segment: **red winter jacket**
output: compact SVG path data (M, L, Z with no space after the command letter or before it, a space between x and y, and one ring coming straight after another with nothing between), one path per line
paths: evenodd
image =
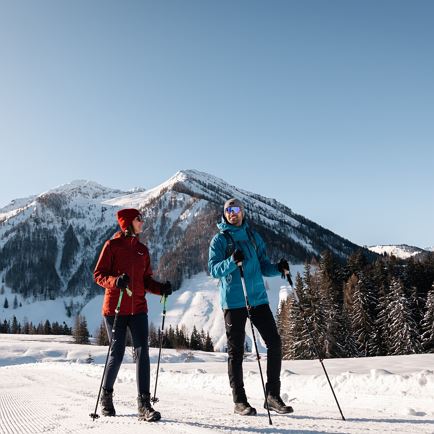
M118 232L113 239L106 241L94 271L94 279L97 284L105 288L105 294L102 312L104 316L115 315L115 309L117 305L120 293L120 289L115 286L116 278L125 272L130 277L129 288L132 292L132 296L130 298L124 290L119 315L130 315L148 311L145 293L148 292L159 295L162 284L152 279L152 272L149 254L147 247L139 241L137 237L133 236L126 237L122 232Z

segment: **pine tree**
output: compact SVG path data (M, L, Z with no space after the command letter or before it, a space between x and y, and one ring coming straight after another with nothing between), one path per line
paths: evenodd
M85 317L78 315L75 320L75 322L73 330L73 334L74 342L78 344L90 344L89 338L89 334Z
M389 355L410 354L421 352L420 338L417 331L417 326L412 316L411 311L410 303L405 293L402 281L394 277L391 282L388 311L388 319L390 322L389 333L390 331L389 342Z
M205 350L206 339L206 335L204 330L202 327L200 334L200 350L203 351Z
M63 334L66 335L71 335L72 333L72 329L69 327L68 326L64 321L63 324Z
M13 301L13 309L17 309L18 307L18 302L16 294Z
M421 325L422 331L422 344L424 351L432 353L434 350L434 283L432 288L428 294L427 298L425 314L422 321Z
M107 332L104 321L102 320L96 332L96 345L105 346L109 345L109 341Z
M319 286L320 304L322 309L324 321L324 336L323 347L324 357L341 357L345 355L345 348L344 339L345 331L342 325L342 305L343 293L342 288L343 284L342 277L342 273L338 264L331 253L327 251L322 254L320 261L318 275L319 273Z
M2 333L8 334L9 332L10 334L10 323L5 319L2 326Z
M305 316L309 324L310 330L317 347L320 352L321 357L325 357L326 353L327 319L327 310L330 305L321 298L320 287L320 276L318 271L313 272L312 274L310 266L305 268L303 294L302 299L304 300L303 305L305 313ZM311 340L310 336L306 327L305 336ZM311 349L310 352L313 356L314 354Z
M44 334L48 335L52 334L52 330L51 325L49 320L46 320L44 324Z
M293 298L289 303L289 334L291 341L287 355L288 359L311 359L316 357L315 348L316 342L312 341L312 336L315 340L315 329L311 314L312 310L311 303L307 301L308 297L308 285L311 285L311 278L310 265L306 263L304 275L304 280L298 273L296 279L295 290L299 299L298 303ZM302 313L300 306L302 307L304 313Z
M357 347L358 355L365 356L372 356L376 355L376 328L375 321L372 310L374 305L374 300L369 282L360 270L359 275L353 274L348 281L345 287L345 291L346 313L348 317L351 328L352 335Z
M159 340L158 333L154 324L151 321L149 329L149 339L148 337L149 342L149 346L154 348L158 348L159 346Z
M22 331L23 334L30 334L31 328L31 324L26 320L24 323Z
M6 309L9 307L9 303L7 298L5 296L5 299L3 307Z
M16 316L15 318L15 314L13 317L12 324L10 329L10 333L15 334L21 333L20 332L20 330L21 328L18 322Z
M200 344L201 344L200 340L200 336L196 328L196 326L194 326L191 334L190 341L190 349L195 350L200 350Z
M291 337L289 333L290 329L289 307L290 298L289 297L285 300L281 300L277 314L277 326L279 334L281 338L282 359L287 360L291 358Z
M205 340L204 351L209 352L214 352L214 348L212 340L209 334L209 332L207 332Z

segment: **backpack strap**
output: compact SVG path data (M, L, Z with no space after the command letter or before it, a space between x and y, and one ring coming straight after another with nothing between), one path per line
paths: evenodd
M235 250L235 242L232 236L228 230L225 230L220 232L224 235L227 245L225 255L225 259L226 259L232 255L232 254ZM249 228L246 229L246 230L249 240L252 244L254 247L255 251L258 257L258 248L256 240L253 231Z
M235 242L229 231L225 230L220 232L224 235L227 245L226 247L225 258L226 259L232 255L232 254L235 250Z

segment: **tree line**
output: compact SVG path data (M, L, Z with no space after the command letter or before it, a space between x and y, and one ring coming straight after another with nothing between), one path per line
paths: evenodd
M323 358L375 356L410 354L425 352L434 352L434 254L428 254L416 259L401 260L393 256L384 255L371 262L362 251L358 251L342 263L329 252L322 253L319 262L305 264L303 275L297 274L294 286L317 346ZM282 340L283 359L304 359L315 358L313 343L298 304L291 294L281 303L277 317L278 326Z
M3 323L0 319L0 333L17 334L30 334L37 335L41 334L50 335L72 335L72 330L64 321L61 325L57 322L51 323L48 319L44 322L39 322L37 325L32 323L31 321L24 321L22 325L15 316L13 316L12 321L4 319Z
M162 338L162 348L183 349L187 349L213 352L214 348L212 340L208 332L205 334L203 329L199 332L195 326L190 334L185 325L173 328L170 324L169 327L164 330ZM155 327L155 326L151 321L149 328L148 342L150 347L158 348L160 344L160 329ZM97 333L96 338L96 345L108 345L109 343L108 338L104 324L102 321ZM133 346L131 336L129 330L127 330L127 346Z
M25 321L23 326L14 315L12 320L0 322L0 333L19 334L72 335L74 343L81 344L91 344L90 335L85 317L80 315L76 315L73 327L68 327L65 322L61 325L57 322L52 323L48 320L35 325L31 322ZM213 343L209 333L205 333L203 329L199 332L195 326L190 334L184 324L183 326L173 328L171 324L168 329L164 330L162 344L163 348L187 349L214 352ZM107 332L103 320L96 332L95 341L96 345L109 345ZM160 331L151 322L149 330L149 337L148 339L150 347L159 347L160 343ZM132 346L132 338L128 329L127 336L127 345Z

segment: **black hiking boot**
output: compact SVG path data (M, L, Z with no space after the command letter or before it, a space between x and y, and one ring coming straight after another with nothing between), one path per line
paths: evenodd
M102 414L105 416L115 416L116 412L113 403L113 390L107 390L103 388L102 387L102 391L100 400L102 408Z
M264 400L264 406L265 410L267 407L266 403L268 403L268 408L270 411L274 411L280 414L288 414L293 412L293 408L290 406L285 405L285 404L279 395L275 396L271 395L267 395L267 402L265 402Z
M153 409L150 402L150 394L142 394L137 397L138 405L138 410L139 420L150 422L157 421L161 419L161 414Z
M257 413L256 409L252 407L251 406L246 400L245 402L243 402L235 403L234 413L237 414L245 416L255 416Z

